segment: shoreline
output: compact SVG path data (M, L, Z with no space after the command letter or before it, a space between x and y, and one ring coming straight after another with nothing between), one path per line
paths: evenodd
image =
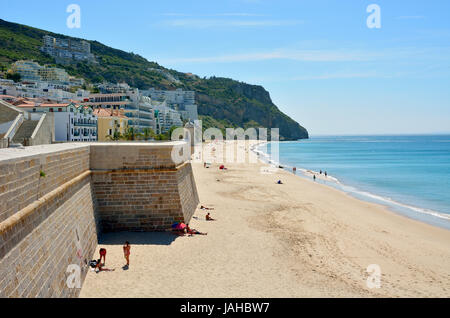
M296 176L307 179L312 178L314 174L319 182L317 182L325 185L342 192L362 201L380 205L386 208L396 214L443 229L450 230L450 215L445 213L426 208L411 205L394 200L374 193L359 189L351 185L345 184L335 177L329 175L325 177L319 173L319 172L300 167L296 167L299 174L292 172L293 166L283 164L282 162L272 163L270 161L270 155L257 149L265 143L270 145L270 142L260 142L250 147L250 150L264 155L263 156L269 160L265 162L258 154L258 158L262 163L267 164L281 166L283 170Z

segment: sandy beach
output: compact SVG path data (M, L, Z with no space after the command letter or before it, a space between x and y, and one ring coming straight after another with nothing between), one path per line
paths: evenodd
M198 209L190 223L191 227L209 234L205 236L177 237L169 233L117 233L102 235L98 248L107 248L106 267L116 271L96 273L89 271L79 297L450 297L450 231L419 222L394 213L382 206L358 200L328 186L279 170L271 174L261 173L262 163L244 163L226 164L227 170L218 170L219 164L213 162L208 170L200 163L192 163L201 204L214 209L210 215L218 220L210 223L205 220L205 211ZM366 282L369 275L366 270L369 264L377 264L381 270L381 288L368 288ZM126 239L131 243L130 269L123 271L124 259L121 245ZM275 184L281 178L283 185Z

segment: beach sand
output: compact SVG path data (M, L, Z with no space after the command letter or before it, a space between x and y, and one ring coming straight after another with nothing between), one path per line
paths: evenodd
M208 233L208 236L176 237L169 233L117 233L102 235L98 248L107 248L106 267L115 268L115 272L88 273L79 297L450 297L450 231L419 222L394 213L379 205L360 201L328 186L279 170L272 174L261 174L262 164L226 164L228 170L218 170L219 164L212 163L208 170L200 163L192 163L201 204L213 208L210 215L218 221L206 222L204 211L197 210L190 224L192 228ZM381 288L368 288L366 282L369 275L366 270L369 264L377 264L381 270ZM125 240L131 241L130 268L126 271L121 268L124 264L122 245ZM281 178L283 185L275 184Z

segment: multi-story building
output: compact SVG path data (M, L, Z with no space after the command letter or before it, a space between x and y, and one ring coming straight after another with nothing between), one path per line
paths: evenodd
M39 70L39 74L41 78L41 81L55 83L68 83L69 81L69 76L67 72L63 69L52 67L45 66Z
M39 103L31 103L29 102L21 104L15 106L32 113L43 112L49 112L54 114L55 130L55 141L65 142L70 141L97 141L97 117L95 116L91 107L82 104L70 103L57 103L53 104Z
M82 100L88 97L90 93L87 91L81 89L77 89L75 93L70 92L66 85L61 85L51 84L47 82L35 82L31 83L23 82L24 83L4 84L0 83L0 93L4 93L18 97L27 98L36 98L49 99L57 102L64 103L68 103L72 100Z
M182 118L186 120L198 120L198 111L197 106L195 100L195 91L184 91L181 89L171 90L157 90L151 87L151 89L143 91L142 92L143 95L151 97L153 100L163 102L161 101L165 101L167 106L168 107L179 112Z
M165 133L170 130L171 127L182 127L183 123L181 119L180 113L166 106L164 102L160 104L155 106L155 115L156 127L155 132L158 134Z
M11 70L16 73L20 73L22 82L43 82L57 84L66 85L70 86L77 85L84 83L84 80L70 77L68 73L63 69L46 65L42 66L35 62L27 60L20 60L22 61L17 61L12 65Z
M40 81L41 79L39 72L42 68L42 66L35 62L26 60L19 60L21 61L16 61L11 67L12 72L20 74L22 82L23 81Z
M142 96L137 89L130 89L123 93L97 94L91 94L88 99L85 99L86 103L85 104L90 106L95 109L99 108L117 110L123 110L125 115L128 119L128 126L140 132L147 128L150 128L155 131L155 126L154 112L151 99L148 97Z
M150 98L146 96L140 96L139 98L138 105L138 109L139 131L141 131L145 129L151 129L155 132L157 131L156 126L156 122L155 118L154 107L152 104L151 98Z
M13 80L1 79L0 80L0 95L8 95L17 96L17 92L16 85Z
M105 82L101 84L97 84L96 86L100 91L100 92L104 94L115 93L124 93L132 89L131 88L127 83L120 83L116 84Z
M78 41L78 40L58 38L53 37L46 35L43 38L43 46L41 47L41 51L46 53L55 58L57 62L63 62L61 63L69 62L72 60L77 61L82 60L86 60L90 62L94 62L96 61L94 56L91 52L91 47L89 42L82 40Z
M98 141L104 141L111 140L115 133L119 133L122 135L125 133L128 127L128 118L124 114L124 110L120 110L97 108L99 109L94 109L94 115L97 116L98 123L97 132L98 137Z

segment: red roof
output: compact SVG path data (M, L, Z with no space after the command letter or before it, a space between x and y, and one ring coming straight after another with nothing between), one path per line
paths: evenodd
M96 115L98 117L113 117L124 118L128 118L123 114L124 113L117 110L115 110L99 108L100 109L94 109L94 115Z

